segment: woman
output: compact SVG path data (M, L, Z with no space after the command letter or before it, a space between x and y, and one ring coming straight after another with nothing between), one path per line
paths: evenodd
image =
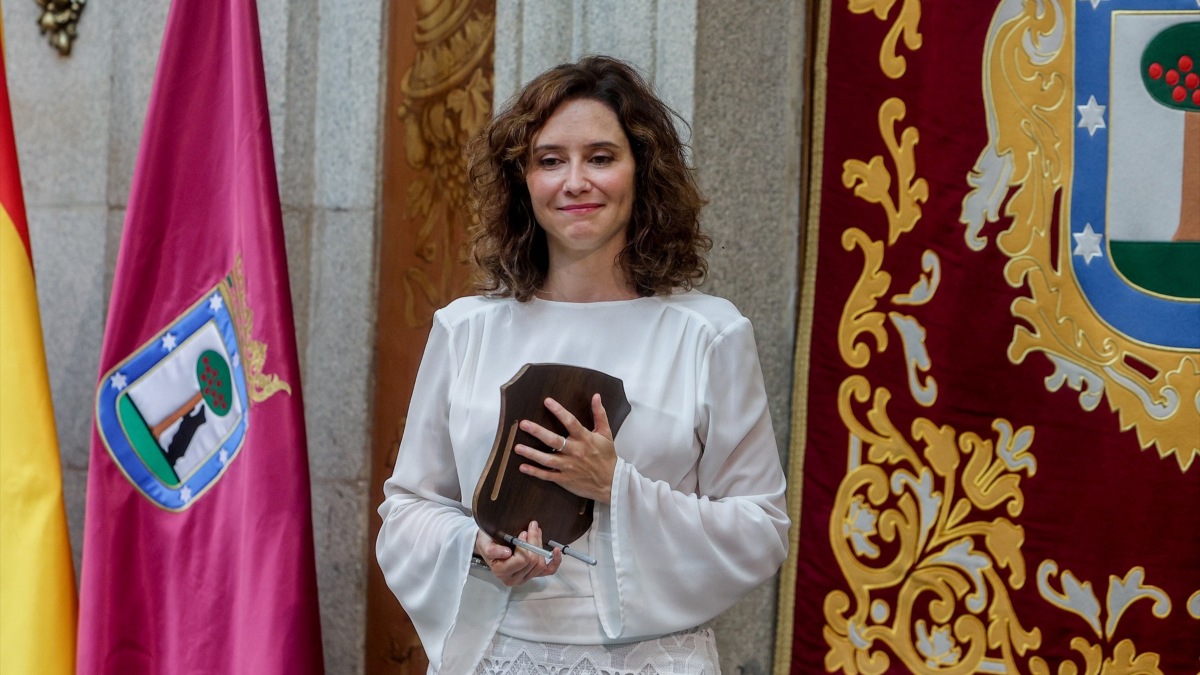
M750 323L729 303L692 289L703 278L709 239L699 231L700 196L669 110L630 66L609 57L590 57L552 69L530 82L472 143L468 158L478 222L471 251L483 294L455 301L436 313L419 372L393 476L386 483L376 552L387 581L413 620L429 658L431 673L506 673L515 668L568 668L584 664L608 672L718 673L713 634L704 624L775 573L786 555L788 523L784 484ZM600 370L621 379L632 408L614 443L601 397L591 399L595 428L586 428L551 398L545 405L568 429L567 437L525 421L521 427L560 452L547 454L519 444L514 452L545 467L523 464L522 471L595 501L594 520L586 535L567 545L599 561L594 567L568 559L557 546L549 558L491 540L470 516L470 500L494 443L502 387L525 363L563 363ZM548 545L535 521L519 538L536 547Z

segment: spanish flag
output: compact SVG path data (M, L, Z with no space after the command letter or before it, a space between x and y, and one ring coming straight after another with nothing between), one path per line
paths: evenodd
M0 672L15 674L74 672L76 599L72 561L63 499L60 461L43 345L30 249L4 64L2 23L0 19Z

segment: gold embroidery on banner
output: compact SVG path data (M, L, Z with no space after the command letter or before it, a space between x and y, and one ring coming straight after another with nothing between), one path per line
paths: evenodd
M932 366L932 362L925 344L926 330L915 317L892 311L887 314L902 339L906 372L910 392L917 403L926 407L933 405L937 397L937 379L928 373Z
M905 128L897 142L895 131L895 123L903 119L907 110L903 100L891 98L883 103L878 114L879 128L896 169L897 181L898 205L891 195L892 179L882 156L876 155L868 162L849 160L844 163L842 182L848 188L853 188L854 194L864 200L882 205L887 213L889 224L888 244L895 244L901 234L910 231L921 217L920 204L928 200L928 183L922 178L914 180L915 168L915 146L919 138L919 132L913 127Z
M927 249L922 255L922 268L924 272L907 294L892 297L892 304L905 305L922 305L928 303L940 285L941 275L941 265L939 256L933 251Z
M1021 549L1025 534L1017 519L1025 506L1020 479L1035 475L1034 430L997 418L992 439L916 416L906 436L888 415L892 392L855 373L842 382L837 405L849 438L850 465L837 493L829 526L830 543L848 587L825 595L826 670L871 675L888 671L894 657L913 673L1021 672L1017 658L1029 655L1028 667L1038 675L1050 675L1050 665L1032 653L1041 646L1041 630L1023 628L1010 599L1010 590L1023 588L1028 569ZM1044 351L1057 370L1046 383L1051 392L1065 385L1075 387L1086 410L1096 408L1102 396L1140 431L1153 430L1161 456L1173 452L1169 433L1153 424L1176 418L1182 405L1199 400L1200 366L1193 359L1136 344L1099 328L1070 276L1065 242L1051 261L1049 236L1057 201L1069 180L1069 139L1057 132L1073 122L1069 93L1056 65L1073 51L1063 27L1071 22L1070 9L1051 2L1042 13L1026 3L989 42L993 141L969 179L975 189L964 201L967 246L979 250L983 223L999 219L1001 203L1013 223L996 241L1011 258L1004 272L1012 287L1026 285L1031 295L1013 304L1012 315L1029 323L1016 328L1008 357L1017 364L1033 351ZM890 98L880 106L879 127L896 173L891 174L882 156L843 162L843 184L863 200L883 206L889 225L886 244L853 227L842 233L843 249L863 251L863 269L844 306L838 329L839 351L846 364L862 370L872 358L863 337L872 336L879 354L888 350L886 315L901 337L913 401L928 406L937 394L919 317L880 310L878 300L888 293L893 278L883 265L888 247L917 225L928 188L915 177L916 128L905 129L896 143L894 124L904 116L904 101ZM1057 672L1109 675L1158 674L1159 654L1139 654L1131 639L1115 640L1121 617L1140 600L1149 600L1154 617L1165 618L1173 603L1161 588L1144 583L1145 570L1135 566L1122 579L1112 575L1103 609L1089 582L1080 582L1068 569L1061 574L1061 592L1050 585L1059 565L1045 560L1037 571L1038 592L1051 604L1081 617L1104 645L1077 636L1069 644L1083 661L1058 663ZM940 268L937 256L925 251L922 276L908 294L892 296L891 303L918 306L928 303L938 286ZM884 15L891 3L852 2L851 7ZM1188 600L1188 613L1200 619L1199 591ZM1196 452L1176 454L1184 471ZM1003 96L1012 106L1008 113L994 103Z
M838 343L841 356L846 363L857 368L865 367L870 361L870 349L859 341L862 334L866 333L875 338L879 353L887 349L887 333L884 327L884 313L875 310L876 300L887 292L891 277L888 273L881 271L884 247L882 243L873 241L858 228L851 228L842 233L842 247L850 252L855 246L862 249L865 259L862 275L844 306L841 320L839 324Z
M410 167L423 172L409 184L406 195L406 214L418 223L416 251L421 263L407 268L404 277L406 321L411 328L425 324L432 312L470 288L454 283L454 270L465 254L460 241L472 223L467 213L467 183L464 150L467 141L483 126L491 112L492 85L485 60L491 59L495 17L479 8L476 0L419 3L415 39L419 50L412 65L400 82L404 98L397 111L405 126L405 158Z
M281 391L291 394L290 385L275 374L268 374L263 372L268 347L266 343L252 339L253 325L253 314L246 297L246 288L240 253L235 260L234 268L226 280L222 282L230 301L229 309L238 335L242 361L249 397L253 402L261 402Z
M994 441L918 418L912 423L911 438L922 446L919 452L891 421L886 410L892 394L885 388L872 389L865 377L855 375L845 380L838 395L839 411L849 432L863 443L865 463L851 469L839 488L830 525L830 542L851 590L830 592L825 601L826 670L871 675L887 671L893 654L912 672L971 672L1003 666L1006 672L1018 672L1015 657L1041 644L1039 631L1022 628L1013 609L1007 589L1023 587L1026 572L1020 548L1024 530L1010 520L1024 508L1019 474L1033 475L1037 464L1029 450L1034 436L1031 428L1016 429L1000 418L993 423ZM854 411L870 399L864 423Z
M1021 479L1035 475L1034 428L994 419L991 438L916 416L906 436L892 420L887 409L893 395L887 388L873 387L865 373L849 376L841 385L837 406L848 433L849 469L838 490L829 525L830 544L848 585L825 596L826 670L869 675L886 672L895 658L913 673L1020 672L1025 666L1050 675L1044 660L1032 655L1043 643L1039 628L1023 628L1009 594L1025 585L1024 530L1017 520L1025 507ZM862 251L862 270L844 305L838 328L839 353L846 364L861 370L870 364L872 351L864 339L871 336L878 354L888 352L888 319L901 339L912 401L928 407L936 398L936 384L920 318L879 307L894 279L885 264L887 249L918 224L929 186L916 176L917 128L895 129L907 107L894 97L881 104L877 123L891 163L882 156L843 162L842 183L861 199L882 206L889 226L885 241L877 241L855 226L842 232L842 248ZM1037 95L1018 100L1028 116L1023 126L1006 127L1006 151L1020 158L998 174L1019 187L1006 204L1014 225L997 239L1013 259L1005 270L1010 285L1043 283L1048 277L1039 263L1059 189L1065 184L1064 143L1055 130L1073 121L1063 78L1015 60L1006 67L993 65L992 81L1010 76L1009 91L1028 86ZM1097 634L1109 637L1109 650L1076 637L1070 647L1082 656L1088 674L1157 673L1158 654L1138 654L1131 640L1110 643L1122 615L1137 599L1152 599L1154 616L1164 617L1171 603L1161 589L1144 584L1140 567L1110 581L1106 625L1091 589L1064 571L1062 593L1048 589L1052 566L1039 568L1039 590L1054 605L1081 615ZM1051 360L1086 350L1113 350L1111 341L1091 345L1063 327L1074 308L1057 307L1058 317L1036 316L1038 304L1017 302L1012 313L1041 331L1062 330L1060 338L1071 345ZM922 258L924 273L907 294L892 295L891 304L918 307L929 304L940 282L940 258L927 249ZM1051 55L1064 46L1049 39L1064 21L1060 8L1034 17L1035 7L1025 7L1018 23L1045 41ZM994 176L978 168L970 180L977 190L965 200L994 221L1001 205L983 200L1002 193ZM1066 368L1060 382L1081 389L1081 401L1095 408L1105 382L1098 374ZM1103 364L1127 379L1158 367L1156 361L1116 362L1114 358ZM884 18L894 3L851 0L850 10ZM903 74L904 59L881 56L881 66L891 78ZM1145 395L1147 408L1169 414L1171 401ZM1018 31L1001 36L996 45L1019 46L1026 36ZM1009 353L1012 360L1022 342L1039 334L1020 328ZM968 232L968 247L981 249L978 228ZM913 1L900 16L919 16L919 3ZM1062 663L1059 673L1075 672L1076 664ZM1176 403L1189 393L1178 384ZM981 157L981 166L998 160Z
M1016 326L1008 357L1017 364L1035 353L1045 354L1056 370L1045 382L1049 392L1068 386L1079 392L1080 405L1087 411L1097 408L1102 397L1118 414L1121 430L1134 429L1142 449L1154 446L1162 459L1172 455L1185 472L1200 453L1200 361L1198 352L1162 348L1132 340L1107 326L1091 308L1073 276L1068 226L1071 146L1074 110L1067 76L1073 70L1072 32L1063 27L1073 25L1074 2L1050 2L1043 8L1027 4L1014 16L994 28L985 59L985 92L991 137L969 180L975 188L964 201L962 218L969 247L979 250L987 243L979 234L985 223L999 220L1001 203L1012 224L995 239L999 249L1011 258L1004 272L1009 285L1026 288L1028 295L1014 303L1011 314L1025 324ZM1061 224L1056 254L1053 225L1056 214Z
M896 53L899 41L903 35L905 46L914 51L922 46L922 38L918 30L921 13L921 6L919 0L903 0L903 4L893 25L887 34L881 46L879 60L881 69L889 78L896 79L902 76L906 69L906 59ZM849 0L848 8L852 12L858 14L873 12L878 19L885 20L896 0Z
M1105 607L1108 617L1101 629L1101 607L1090 582L1080 583L1068 569L1061 574L1062 591L1055 590L1049 580L1059 572L1055 561L1047 560L1038 569L1038 589L1043 598L1059 608L1077 615L1086 621L1098 638L1111 642L1121 618L1134 602L1140 599L1153 600L1151 611L1157 618L1165 618L1171 611L1171 601L1160 588L1143 584L1145 572L1141 567L1132 568L1123 579L1111 575ZM1078 637L1071 641L1071 647L1084 658L1084 675L1161 674L1158 655L1154 653L1137 655L1135 646L1131 640L1122 640L1112 647L1112 657L1104 658L1102 647L1088 642L1085 638ZM1050 675L1051 669L1044 659L1035 656L1030 663L1031 671L1037 675ZM1059 673L1069 666L1073 668L1075 664L1069 662L1059 666Z
M1105 659L1099 646L1089 644L1084 638L1076 637L1070 641L1070 647L1084 657L1083 671L1077 670L1075 663L1063 664L1055 673L1076 673L1080 675L1164 675L1158 667L1159 658L1157 654L1149 653L1138 655L1131 640L1123 640L1116 645L1112 657ZM1032 675L1051 675L1051 671L1043 659L1036 657L1030 663Z
M1009 598L1009 588L1021 588L1027 575L1020 549L1024 531L1010 520L1024 508L1019 473L1033 474L1037 465L1029 451L1034 431L995 420L995 442L918 417L911 425L912 440L925 444L920 454L892 423L885 408L892 395L886 388L873 389L866 377L855 374L842 383L838 407L851 439L851 467L840 487L830 524L830 540L850 591L833 591L825 597L827 670L870 674L886 672L894 654L911 672L973 672L980 669L1016 671L1016 657L1040 645L1040 632L1021 627ZM848 228L841 237L844 250L861 249L864 268L844 307L838 330L839 351L846 364L862 369L870 362L870 349L861 341L865 334L873 337L879 354L888 348L887 317L901 337L912 397L919 405L931 405L937 394L923 329L917 317L879 310L878 300L889 292L892 276L883 267L886 248L915 227L929 193L926 180L915 178L917 128L895 129L907 110L903 101L893 97L880 105L878 127L896 175L882 156L843 162L842 183L861 199L883 206L888 222L887 243L873 240L859 228ZM938 256L927 250L922 256L925 273L908 294L894 296L892 303L919 306L931 300L941 277ZM873 399L864 424L854 413L854 406ZM992 517L999 508L1008 516Z

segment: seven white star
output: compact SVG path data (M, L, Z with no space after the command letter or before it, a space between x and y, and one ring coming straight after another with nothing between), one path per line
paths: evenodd
M1073 255L1078 255L1083 257L1086 264L1090 265L1091 259L1098 257L1103 257L1103 252L1099 245L1104 235L1095 232L1090 223L1087 223L1083 232L1072 234L1077 243L1073 251Z
M1097 128L1106 128L1104 117L1106 106L1098 104L1093 94L1086 105L1076 106L1082 116L1077 128L1087 128L1090 136L1093 136Z
M227 450L222 448L219 453L218 457L221 464L224 465L228 463L229 459L229 454Z
M1102 0L1081 0L1084 1L1090 2L1091 6L1092 4L1093 9L1097 9L1099 4ZM1196 0L1199 2L1200 4L1200 0Z
M223 307L223 302L219 294L215 294L210 298L209 303L210 311L215 313L219 311Z
M193 495L191 490L189 486L184 486L180 492L180 498L185 504L190 501Z
M168 332L162 339L162 348L169 352L173 350L177 345L177 341L174 335Z
M110 378L110 385L115 389L119 391L124 389L127 385L127 378L123 374L118 372Z

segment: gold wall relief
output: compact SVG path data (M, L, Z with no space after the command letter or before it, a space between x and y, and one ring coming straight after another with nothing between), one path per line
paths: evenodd
M78 36L77 27L82 13L86 6L86 0L35 0L43 10L39 18L38 23L40 31L43 35L48 34L48 42L63 56L70 56L74 41Z
M389 3L383 155L376 372L369 510L372 553L380 522L375 512L382 499L382 485L392 471L415 378L434 310L471 291L468 267L462 261L470 225L463 145L491 116L495 0L397 0ZM369 564L367 590L366 673L423 675L428 665L416 631L387 586L377 565Z
M494 12L485 12L473 1L439 2L428 0L417 4L426 13L418 17L413 38L418 48L413 65L403 74L400 84L401 97L395 112L404 125L404 160L416 173L405 189L405 215L417 226L415 248L417 260L409 264L404 273L405 320L411 327L426 325L433 311L469 291L458 268L464 257L463 238L471 223L468 213L465 144L488 120L491 112Z

